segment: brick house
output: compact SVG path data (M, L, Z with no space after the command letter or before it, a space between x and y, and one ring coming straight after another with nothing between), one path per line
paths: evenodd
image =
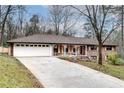
M74 56L74 55L78 56L82 55L83 56L87 56L92 59L97 59L98 57L98 44L97 40L93 39L90 39L78 37L63 36L57 35L52 35L41 34L37 35L33 35L25 37L23 37L11 40L8 41L10 47L9 48L9 55L21 57L26 56L30 57L33 56ZM104 44L102 49L103 53L103 60L105 60L108 54L112 52L116 52L117 50L117 44L116 44L109 42L106 41Z

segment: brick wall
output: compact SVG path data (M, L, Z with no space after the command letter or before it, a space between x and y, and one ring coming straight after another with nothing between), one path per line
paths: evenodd
M116 52L116 47L114 46L112 46L112 50L106 50L107 45L106 47L105 45L102 49L102 53L103 57L102 57L105 62L106 59L108 54L113 53L111 52ZM90 56L91 60L93 57L94 59L96 55L97 58L98 60L98 48L97 46L97 50L91 50L91 47L89 46L87 46L87 55Z

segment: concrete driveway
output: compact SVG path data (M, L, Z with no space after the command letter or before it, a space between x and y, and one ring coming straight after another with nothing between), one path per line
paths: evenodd
M100 88L112 88L116 87L117 88L124 87L124 81L118 79L113 77L99 72L81 65L73 63L63 60L59 59L55 57L29 57L29 58L24 57L22 58L16 58L18 59L35 75L44 86L44 87L51 88L58 88L56 87L63 88Z

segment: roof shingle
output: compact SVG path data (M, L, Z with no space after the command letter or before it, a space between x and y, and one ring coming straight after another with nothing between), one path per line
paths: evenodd
M91 45L98 45L98 43L96 39L91 39L79 37L68 37L70 36L66 37L68 36L53 35L39 34L35 35L33 35L25 37L23 37L7 41L9 43L27 43L25 42L32 43L49 43L54 44L58 43L61 44L59 43L64 44L76 44ZM104 44L105 45L118 45L110 42L109 42L106 41Z

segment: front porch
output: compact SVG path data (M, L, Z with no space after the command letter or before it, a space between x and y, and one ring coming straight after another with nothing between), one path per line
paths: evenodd
M83 45L77 45L63 44L56 44L55 46L54 44L53 52L54 50L53 55L56 56L66 56L77 55L75 56L83 55L87 55L87 46Z

